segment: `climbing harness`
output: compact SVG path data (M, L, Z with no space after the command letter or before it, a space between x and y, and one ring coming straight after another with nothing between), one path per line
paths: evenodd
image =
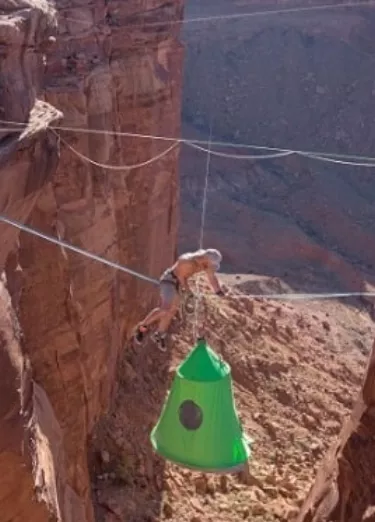
M186 291L180 293L181 298L181 302L180 309L181 307L182 316L185 317L193 315L195 312L195 301L197 297L193 292L186 292Z

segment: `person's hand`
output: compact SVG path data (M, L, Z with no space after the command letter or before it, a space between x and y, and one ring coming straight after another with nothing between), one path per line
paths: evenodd
M181 288L181 294L183 298L185 300L193 298L195 295L193 291L189 288L188 288L184 287L186 288Z

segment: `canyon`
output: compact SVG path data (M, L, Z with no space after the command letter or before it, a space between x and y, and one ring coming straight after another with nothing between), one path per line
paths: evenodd
M222 2L206 2L203 11L199 2L188 2L185 17L214 16L231 13L245 17L184 24L183 37L186 44L183 101L183 131L184 137L208 142L212 122L212 140L306 151L368 156L373 157L372 109L374 102L374 48L372 35L375 27L375 15L372 7L341 8L247 17L245 13L307 6L299 2ZM374 188L372 182L372 169L323 162L295 155L276 159L246 160L211 155L205 227L205 243L223 249L226 271L265 274L282 279L297 291L362 291L373 288L373 255L375 251ZM207 154L184 146L181 157L182 215L180 233L180 250L195 248L198 242ZM212 146L214 154L255 155L273 152L238 147ZM317 8L321 2L312 2Z
M85 4L78 0L0 0L0 215L15 220L21 229L0 222L1 251L0 308L1 375L0 418L0 518L6 522L157 522L220 522L250 520L262 522L337 520L337 512L371 521L372 479L357 440L365 440L370 453L373 397L373 321L368 313L373 298L296 302L249 298L249 294L300 291L373 290L374 227L372 169L330 165L298 156L264 161L211 157L203 244L220 248L224 255L222 281L229 293L221 302L198 277L197 283L205 295L198 316L210 344L231 364L236 402L245 428L256 444L248 475L211 477L178 468L153 454L148 436L158 417L175 370L194 342L195 318L178 316L173 323L168 353L161 354L150 341L136 348L131 340L133 326L157 300L157 285L97 262L22 230L22 224L156 279L179 251L198 247L207 154L151 136L183 136L206 140L212 121L213 139L372 156L373 45L374 11L363 7L342 10L218 21L180 23L187 18L265 10L282 6L274 2L187 2L92 0ZM253 154L245 148L213 148L229 154ZM303 5L283 2L282 7Z

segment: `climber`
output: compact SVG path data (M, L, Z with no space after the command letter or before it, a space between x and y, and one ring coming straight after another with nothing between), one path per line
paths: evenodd
M166 332L173 318L179 309L180 299L180 292L192 292L187 281L190 277L200 272L206 272L207 278L215 293L220 296L224 296L224 292L221 287L215 273L219 270L222 257L221 253L217 250L213 249L203 249L190 253L186 253L178 257L177 261L169 268L164 272L160 278L160 295L161 303L160 307L154 309L137 325L134 338L137 343L141 343L150 325L158 321L158 330L154 335L154 339L162 351L165 351L165 342Z

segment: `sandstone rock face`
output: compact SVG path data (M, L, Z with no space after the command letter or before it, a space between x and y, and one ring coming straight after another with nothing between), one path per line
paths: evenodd
M88 522L93 520L90 485L87 462L88 438L98 419L108 406L114 384L117 357L132 328L156 297L157 287L22 233L19 248L7 271L9 282L16 280L18 266L22 268L21 291L18 296L18 318L24 338L24 346L38 389L38 397L48 397L48 408L40 402L44 414L53 416L48 425L49 431L40 435L40 448L50 448L49 470L37 474L39 489L46 500L54 496L56 501L51 503L56 516L65 522ZM59 2L57 46L47 57L47 75L45 99L64 113L63 125L67 127L153 134L179 135L182 47L178 40L178 23L163 25L156 30L141 24L172 20L177 23L182 15L182 1L119 2L102 0L85 6L80 2ZM62 140L59 166L52 182L37 200L29 220L33 227L156 278L173 259L175 253L178 205L177 145L158 161L138 168L104 169L97 164L124 165L142 164L174 145L151 139L146 140L102 134L58 130ZM95 162L91 163L76 155L68 145ZM55 495L51 483L55 484Z
M325 151L372 156L373 128L371 115L374 97L373 72L373 35L375 24L373 8L355 8L317 11L202 23L185 24L184 35L187 42L183 107L184 135L208 140L210 118L213 117L213 139L314 151ZM243 161L212 157L209 185L205 241L222 249L227 260L226 268L238 272L252 271L286 278L297 287L310 291L321 283L321 288L363 290L365 280L372 281L373 253L375 247L373 169L328 164L294 156L283 159L264 161ZM201 206L206 158L204 153L184 148L182 159L182 190L183 210L181 248L196 248L199 222L196 216ZM204 12L199 11L201 2L191 2L186 17L204 16L292 7L298 3L257 5L250 1L234 3L225 1L205 3ZM220 148L215 151L236 154L255 154L255 150Z
M375 484L374 474L375 446L374 438L375 432L374 414L375 396L374 384L375 364L375 343L370 356L367 370L360 394L349 419L345 422L337 441L330 450L317 475L316 480L307 497L295 522L353 522L362 520L368 508L373 506L373 495Z
M1 245L0 260L0 360L1 364L0 395L0 505L1 519L16 522L41 522L50 520L48 503L54 507L62 484L57 470L60 457L58 450L58 437L54 436L54 414L44 390L33 381L30 361L26 354L17 312L17 301L22 283L22 274L17 263L17 242L20 231L7 225L0 224ZM57 109L40 99L44 72L44 54L56 28L56 20L54 11L48 2L1 0L0 5L0 118L5 122L0 124L0 214L22 222L26 221L37 199L52 177L58 161L58 148L55 135L48 130L49 124L58 122L62 115ZM37 486L43 486L47 503L38 503L35 498L41 490ZM14 121L24 123L20 130L5 121ZM4 267L13 272L13 277L6 278Z
M44 185L56 166L57 159L56 140L54 134L44 132L49 124L57 121L62 115L57 109L39 99L44 73L44 55L56 30L56 19L54 10L48 2L28 1L12 2L8 0L0 0L0 39L1 73L0 92L0 166L2 173L0 180L0 210L8 216L24 221L29 214L38 193ZM5 260L18 234L17 230L0 225L0 230L2 245L0 256L0 265L3 269ZM26 124L19 132L18 126L7 121Z

